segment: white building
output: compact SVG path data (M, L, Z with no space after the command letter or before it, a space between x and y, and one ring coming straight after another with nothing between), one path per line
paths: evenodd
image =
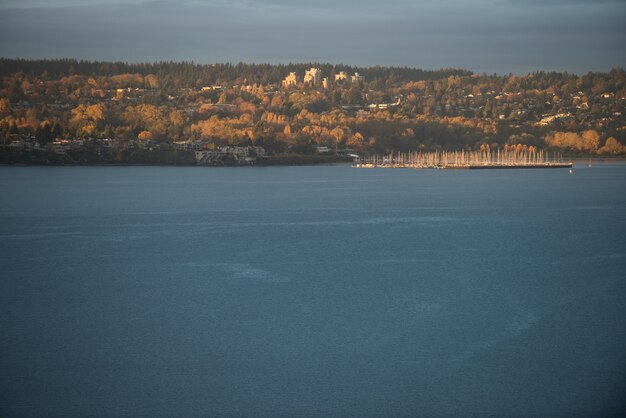
M304 79L304 83L307 84L317 85L320 83L321 77L321 70L318 68L310 68L305 74Z
M342 71L337 74L335 74L335 81L347 80L348 76L345 71Z
M298 85L297 84L297 76L295 72L290 72L290 73L282 82L282 84L283 88L287 88Z
M345 71L342 71L337 74L335 74L335 81L339 81L343 80L352 82L353 83L363 82L365 81L365 77L356 72L352 76L348 75Z
M356 72L355 72L353 76L351 76L351 79L352 83L356 83L361 82L361 83L365 81L365 77L358 74L360 73Z

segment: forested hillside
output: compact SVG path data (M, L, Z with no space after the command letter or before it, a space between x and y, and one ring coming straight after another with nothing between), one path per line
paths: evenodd
M579 76L566 73L538 72L522 76L477 74L457 69L430 71L410 68L384 67L359 68L341 65L312 63L281 65L259 64L201 64L168 62L137 64L59 60L28 60L0 59L0 136L3 145L32 142L42 145L68 140L142 141L158 144L194 144L195 148L225 145L251 145L264 147L268 152L315 153L316 147L328 147L332 152L343 149L378 152L444 149L476 149L480 147L529 146L582 154L624 154L626 141L626 73L621 69ZM305 82L305 73L312 67L318 75ZM292 72L295 82L286 84L282 81Z

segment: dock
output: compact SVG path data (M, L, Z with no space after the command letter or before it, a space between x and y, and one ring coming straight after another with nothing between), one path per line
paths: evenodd
M424 169L525 169L548 168L571 168L574 164L570 161L564 161L560 153L550 153L546 151L531 148L526 150L510 150L450 151L394 153L379 155L375 154L358 159L352 167L359 168L401 168Z

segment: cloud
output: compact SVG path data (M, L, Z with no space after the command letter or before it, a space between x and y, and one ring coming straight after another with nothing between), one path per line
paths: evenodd
M535 7L509 7L495 7L492 0L469 3L458 0L411 2L403 0L390 3L348 0L341 2L288 2L284 0L209 0L180 2L165 1L26 9L4 9L0 15L0 55L14 57L72 57L85 59L139 61L172 60L193 60L197 62L306 62L315 61L361 65L406 65L424 68L461 67L479 71L522 73L539 69L566 70L579 73L625 65L624 49L623 4L545 10L538 14Z
M626 4L626 0L548 0L499 0L498 3L505 4L514 4L522 7L531 6L553 7L556 6L585 6L604 5L613 3L616 4Z

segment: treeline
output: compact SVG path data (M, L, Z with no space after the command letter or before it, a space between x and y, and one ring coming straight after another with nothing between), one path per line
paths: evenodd
M384 66L362 67L316 63L270 64L236 63L200 64L192 62L165 62L145 63L105 62L68 59L49 59L33 60L0 58L0 76L6 76L20 72L43 79L56 79L73 75L92 76L112 76L126 74L156 75L163 85L176 84L182 87L196 87L218 83L247 81L265 84L271 83L278 84L288 73L293 71L301 74L312 67L320 68L323 74L331 76L342 71L350 73L358 72L370 80L383 80L392 82L426 80L433 80L455 76L470 76L470 71L459 69L425 70L407 67L388 67Z
M204 65L181 62L137 64L60 60L30 60L0 59L0 143L5 144L22 141L46 144L65 139L112 139L149 141L164 144L175 142L198 142L221 145L259 145L274 153L314 154L316 146L379 152L448 149L476 149L483 145L493 147L518 144L582 154L622 154L626 152L626 72L622 69L579 76L567 73L538 72L524 76L475 74L460 70L427 71L395 67L362 68L311 63L283 65L255 64L226 64ZM318 66L331 81L327 86L302 84L302 74L312 66ZM366 77L364 82L334 81L332 74L337 71L358 72ZM290 70L299 73L300 85L282 89L279 83Z

